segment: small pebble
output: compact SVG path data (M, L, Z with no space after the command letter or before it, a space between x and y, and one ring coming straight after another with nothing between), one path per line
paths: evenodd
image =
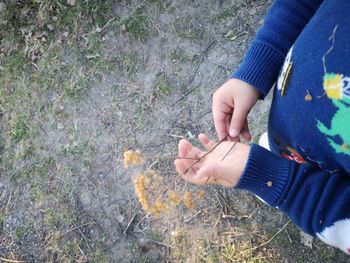
M76 4L76 0L67 0L67 4L70 6L75 6Z
M2 1L0 1L0 13L6 9L6 6L4 2Z
M120 27L120 31L122 32L126 32L127 30L125 23L124 25L123 23Z
M47 24L47 29L48 27L49 31L53 31L54 30L54 26L51 24Z

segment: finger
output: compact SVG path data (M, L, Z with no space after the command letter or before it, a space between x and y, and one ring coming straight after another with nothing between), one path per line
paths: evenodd
M230 127L230 123L232 118L232 114L227 114L226 117L226 130L229 131ZM227 133L226 137L229 137L230 136L228 132Z
M228 136L228 141L233 142L241 142L240 137L239 136L234 138L235 137Z
M215 146L216 142L212 140L210 140L210 139L207 135L203 134L199 134L199 136L198 137L203 146L209 151L210 150Z
M176 159L174 162L176 169L176 171L180 174L186 173L184 172L188 169L187 167L182 160Z
M234 110L233 112L231 121L230 126L229 135L233 138L237 138L239 135L244 125L248 112L249 111L244 109L244 108L237 106Z
M202 154L201 150L196 147L195 147L188 141L184 139L183 139L179 141L178 149L178 153L179 159L177 160L181 161L181 165L179 162L178 164L181 171L184 172L184 170L189 168L191 167L194 169L199 169L197 168L198 164L193 166L193 164L197 158L198 157ZM186 168L182 169L184 165L185 167Z
M192 146L187 140L183 139L181 139L178 145L178 155L180 158L184 157L189 153L187 152L191 151Z
M203 185L211 182L209 182L209 181L211 177L206 167L204 171L202 166L198 171L194 172L190 172L188 173L182 174L182 178L190 182L191 183L199 185Z
M227 126L226 125L226 116L234 109L220 100L215 98L215 96L213 97L212 114L213 112L214 125L217 133L220 140L227 137L229 131Z
M250 141L251 139L251 135L249 129L247 120L246 120L242 130L241 132L241 136L247 141Z

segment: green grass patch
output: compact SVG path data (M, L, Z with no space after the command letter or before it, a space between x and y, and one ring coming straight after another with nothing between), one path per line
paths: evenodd
M29 138L30 131L29 124L29 118L26 116L21 116L14 119L12 119L10 123L9 136L11 140L17 140L15 141L23 140Z
M61 1L54 1L53 4L57 11L57 25L61 26L66 27L74 31L81 30L82 28L86 30L97 25L102 26L107 23L108 20L112 18L112 6L115 1L107 0L97 0L91 1L81 0L77 0L76 5L72 6L68 6L61 3ZM46 10L46 14L50 14L50 10ZM43 2L48 1L53 2L50 0L43 0Z
M144 12L143 8L139 7L134 10L134 11L130 16L123 21L122 21L121 25L125 25L127 31L136 39L143 42L147 40L149 35L148 29L149 27L149 21L147 16Z
M88 36L88 45L86 49L86 53L97 53L101 51L101 35L97 34L98 33L93 33Z
M67 79L68 80L64 81L62 86L65 97L72 99L77 99L81 98L82 93L86 90L90 83L89 81L83 72L78 68L73 65L70 67L65 68Z
M188 61L189 58L188 57L186 54L186 53L183 49L179 48L175 49L171 54L171 58L172 60L176 60L180 62L180 63L184 63Z
M138 57L136 53L132 52L123 52L121 56L121 67L122 69L129 77L136 73Z
M229 6L227 7L221 12L217 15L216 15L215 19L218 21L224 20L228 18L232 18L233 17L236 10L235 9L233 6Z
M49 156L50 157L44 157L38 158L39 160L30 164L24 166L16 172L13 175L11 179L14 184L24 181L25 182L29 180L33 180L35 178L40 178L49 177L52 173L55 168L55 161L53 157Z
M169 81L168 81L163 73L159 73L157 76L157 81L153 92L153 96L156 98L163 98L169 96L171 93L172 87Z
M61 147L60 152L59 154L63 157L68 158L74 158L79 160L79 161L85 168L90 169L92 164L91 161L94 149L92 145L87 141L83 140L79 140L69 145L63 146ZM67 172L72 172L74 171L74 167L67 166Z
M191 20L187 19L188 20L177 20L174 25L177 33L179 37L185 38L193 42L198 41L203 38L204 30L203 28L196 24Z
M18 52L12 55L8 56L7 56L3 64L3 72L7 73L8 74L16 74L20 71L24 69L24 66L28 60L26 58L22 52ZM0 76L3 77L2 73Z
M69 156L83 156L84 154L87 150L89 146L89 143L86 141L82 140L66 146L62 146L60 153L64 156L66 157Z
M26 232L25 228L23 227L17 227L14 232L14 235L17 240L19 240L23 238Z

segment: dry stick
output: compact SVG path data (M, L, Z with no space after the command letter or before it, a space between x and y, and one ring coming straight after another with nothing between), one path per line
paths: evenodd
M155 243L156 244L166 247L168 249L172 248L172 246L170 245L168 245L159 241L151 239L150 241Z
M251 250L255 250L262 247L267 245L268 244L278 235L286 228L291 221L288 221L284 226L273 235L270 239L263 243L258 246L242 251L240 254L242 254L246 252Z
M83 224L82 224L71 229L58 236L58 237L54 239L57 240L61 238L65 235L75 230L80 229L80 228L88 225L93 225L97 223L95 222L91 222ZM50 240L47 245L52 244L50 243L54 241L52 240Z
M110 23L114 21L115 19L115 17L114 17L108 21L100 30L98 33L100 33L108 27Z
M209 50L216 42L216 40L213 40L202 53L202 54L198 63L194 71L187 84L188 85L190 85L193 81L201 64L203 61ZM197 86L192 88L187 92L179 99L170 106L172 107L182 100L190 93L196 88L197 88Z
M30 261L22 261L12 260L1 257L0 256L0 260L5 262L12 263L25 263Z
M222 139L207 152L202 156L197 159L196 160L193 164L182 173L176 177L179 177L185 174L192 169L194 165L198 163L203 159L210 153L214 150L225 140L227 139L225 138Z
M134 226L134 230L135 229L148 217L147 213L145 216L140 219L138 223Z
M5 209L5 213L9 212L8 211L9 206L11 201L13 191L11 190L7 203Z
M229 149L221 159L220 161L223 161L228 155L234 147L236 143L236 141L234 141L232 145Z
M193 216L192 216L188 218L183 220L184 223L187 223L194 219L195 217L201 213L202 213L202 210L197 211Z
M76 262L83 263L83 262L87 262L88 260L89 259L81 260L80 260L71 255L67 252L65 252L66 255L71 258Z
M229 67L216 62L212 62L212 64L213 64L224 69L228 71L231 71L232 73L233 69Z
M207 54L207 53L212 46L216 43L216 40L213 40L202 53L201 57L198 63L194 72L188 82L188 84L191 84L194 79L196 74L198 70L200 65L204 59Z
M180 159L198 160L197 158L186 157L170 156L169 157L165 156L142 156L142 159L157 159L161 160L174 159L174 160L178 159L182 160Z
M90 222L88 223L82 224L71 229L67 231L61 235L59 236L61 237L75 230L88 225L93 225L97 223L94 222Z
M87 238L80 228L77 229L80 234L84 240L89 250L90 249L91 251L91 247L90 246Z
M130 220L127 226L123 232L123 235L126 236L127 232L129 229L137 214L138 213L135 213Z

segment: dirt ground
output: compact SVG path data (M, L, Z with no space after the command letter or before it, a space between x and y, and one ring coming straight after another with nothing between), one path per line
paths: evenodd
M164 184L171 183L176 176L171 156L176 156L177 144L180 138L186 138L197 144L196 137L201 131L215 137L211 111L211 95L217 87L228 79L232 71L237 68L254 34L261 24L272 1L236 0L205 1L135 0L131 1L115 0L74 0L63 1L38 0L34 1L0 1L0 257L0 262L291 262L350 262L344 254L315 240L311 247L304 245L299 230L282 213L265 205L248 193L211 186L205 186L205 196L192 210L181 206L158 217L145 213L137 199L133 183L136 174L150 167L163 177ZM271 93L264 101L260 101L248 117L254 142L265 131L271 97ZM130 149L139 149L147 158L142 168L124 169L123 152ZM178 179L175 189L197 191L198 187L187 185Z

